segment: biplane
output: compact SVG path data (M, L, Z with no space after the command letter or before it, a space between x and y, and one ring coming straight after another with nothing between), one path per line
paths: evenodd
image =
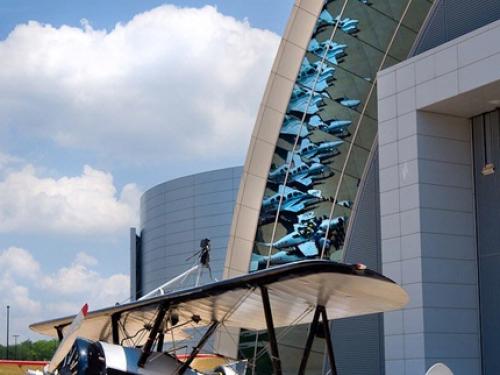
M275 267L192 288L167 293L160 296L90 312L81 316L71 316L33 324L29 327L36 332L61 339L59 354L50 364L48 373L69 374L203 374L190 366L211 336L221 327L241 328L254 331L266 331L273 374L282 375L282 369L276 332L277 328L310 323L298 374L304 374L316 332L322 330L331 373L337 374L329 324L330 320L400 309L409 301L406 292L396 283L361 264L351 265L319 260L307 260ZM166 344L176 337L186 335L187 327L205 327L204 333L182 362L173 352L166 349ZM245 371L233 366L202 373L241 374Z

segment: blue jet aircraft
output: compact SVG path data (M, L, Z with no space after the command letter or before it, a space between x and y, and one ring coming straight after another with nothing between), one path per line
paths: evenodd
M306 57L304 60L300 68L299 74L297 80L298 83L304 86L309 89L317 92L321 92L328 88L331 82L334 78L335 69L324 64L322 65L320 61L311 64Z
M346 137L350 135L348 128L352 123L350 120L334 120L327 124L327 123L323 122L321 118L317 115L313 115L309 120L308 124L310 129L312 127L336 136L340 138Z
M321 178L325 177L329 170L325 165L315 162L308 164L302 161L299 155L295 154L288 174L289 181L297 183L305 187L312 185L315 178ZM284 182L290 159L291 152L289 156L284 164L270 172L268 179L271 182L280 184Z
M337 250L343 242L345 217L338 217L331 220L324 218L318 218L314 216L314 212L312 211L298 216L299 223L294 224L294 231L286 235L272 244L272 247L281 250L270 256L252 254L252 269L260 269L265 268L268 262L272 265L282 264L301 259L313 258L317 258L320 254L323 248L329 249L333 243ZM327 228L329 232L328 238L333 238L333 241L325 238ZM266 243L265 246L271 247L271 243Z
M344 33L351 34L351 35L355 34L359 31L358 27L359 21L351 18L347 17L341 20L340 17L341 16L333 17L325 8L320 15L319 19L320 21L317 30L325 26L334 25L338 23L338 25Z
M297 213L303 210L308 206L318 203L325 200L320 190L309 190L306 192L302 192L280 184L279 188L279 192L269 197L264 198L262 205L262 210L264 213L277 212L281 194L283 191L283 198L280 210L283 212L288 212Z
M327 228L329 232L336 228L340 225L341 226L343 226L346 219L345 217L337 217L330 220L331 219L326 219L326 218L322 220L318 227L318 231L322 231L321 232L326 234Z
M359 32L359 28L358 27L359 21L354 19L348 18L343 19L340 24L341 26L342 31L343 31L348 34L353 35Z
M309 258L314 258L317 256L311 257L307 257L297 251L280 251L270 256L261 255L253 253L251 256L250 270L253 271L264 269L267 267L268 259L270 264L272 266L290 263L300 261Z
M336 204L342 207L350 209L352 208L353 202L349 200L340 200L342 201L337 201Z
M313 114L319 111L319 107L324 105L323 100L324 97L329 98L331 97L326 92L319 94L310 90L295 86L292 92L288 108L289 110L294 111L301 112L309 114Z
M333 64L337 65L343 61L339 60L346 55L345 50L348 46L345 44L340 44L329 40L319 43L314 37L310 43L308 47L308 51L322 58L326 54L326 60Z
M355 109L361 102L360 100L347 98L348 97L341 97L334 100L343 106L344 106L348 108Z
M284 236L272 244L272 247L278 249L285 249L297 246L299 246L304 243L310 241L310 240L314 233L314 228L304 224L294 224L294 231ZM265 246L270 247L271 245L270 243L266 243Z
M322 160L327 159L340 153L338 148L343 142L342 140L325 142L318 144L312 142L307 138L302 140L301 144L300 149L298 153L302 158L312 160L318 162Z
M286 115L281 129L279 134L286 135L296 136L298 135L301 139L306 137L310 134L310 130L307 123L301 124L301 120L294 116L290 115Z

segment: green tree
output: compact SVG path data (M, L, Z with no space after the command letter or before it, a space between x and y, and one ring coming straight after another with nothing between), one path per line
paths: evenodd
M9 345L9 359L26 360L44 360L46 361L51 359L58 345L58 341L54 339L55 340L40 340L34 342L30 340L26 340L22 342L17 344L17 346L13 345ZM6 348L4 345L0 345L0 359L6 359Z

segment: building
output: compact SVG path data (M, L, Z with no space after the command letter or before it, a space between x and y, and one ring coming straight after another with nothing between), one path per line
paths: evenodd
M500 215L500 179L494 169L500 162L500 127L498 107L500 103L500 72L497 65L500 60L500 47L493 40L500 38L500 22L496 21L422 53L379 73L379 149L382 255L382 271L405 287L412 301L403 311L386 314L384 325L386 348L385 356L387 373L421 373L435 361L443 361L457 374L495 374L500 372L500 327L498 319L500 312L500 276L496 269L500 261L500 235L496 228Z
M131 228L131 298L136 299L159 286L189 268L196 259L185 261L199 249L200 240L208 237L211 241L212 252L211 261L213 276L221 280L231 220L236 196L241 174L241 167L234 167L182 177L154 186L142 195L140 207L140 228ZM202 282L207 282L210 276L205 271Z
M496 229L500 216L500 192L497 168L500 161L500 82L500 5L497 0L329 0L296 0L276 57L253 130L234 208L223 269L224 278L295 260L313 258L364 263L401 283L412 300L403 311L332 322L339 374L422 375L434 363L442 361L457 374L500 374L500 359L496 354L500 348L499 297L500 276L495 271L500 259L500 233ZM296 373L306 331L305 325L279 341L285 374ZM233 341L240 339L240 350L257 339L261 349L266 342L249 331L218 340L219 347L238 353ZM314 347L307 374L326 374L328 365L321 344ZM265 374L266 356L258 364Z

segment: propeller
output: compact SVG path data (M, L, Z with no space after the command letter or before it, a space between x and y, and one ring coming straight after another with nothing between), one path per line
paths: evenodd
M84 304L81 310L75 317L72 322L67 328L64 336L52 358L45 369L49 373L53 373L58 366L63 360L70 351L75 341L78 336L79 330L84 320L88 313L88 304Z

